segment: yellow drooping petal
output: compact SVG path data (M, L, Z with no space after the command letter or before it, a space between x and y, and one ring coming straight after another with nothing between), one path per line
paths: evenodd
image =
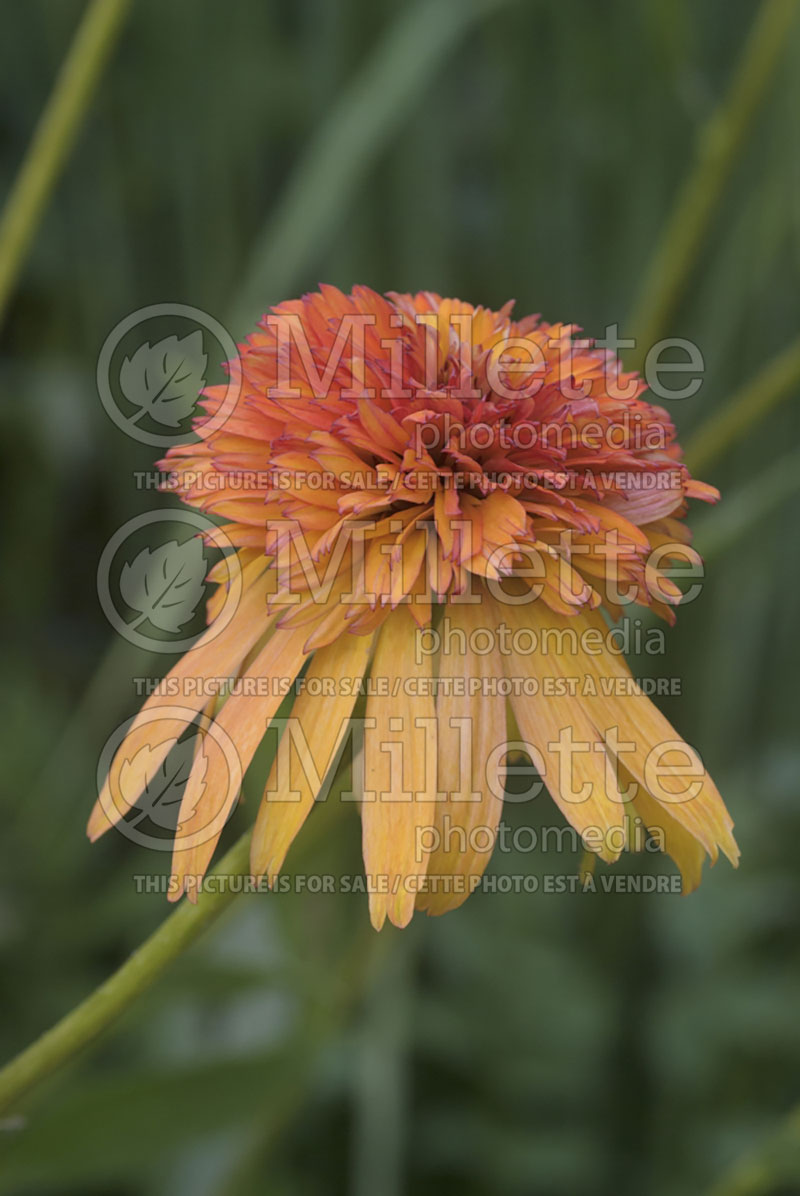
M495 644L490 651L477 654L471 646L473 633L485 627L486 613L480 604L450 603L445 606L444 620L448 621L447 639L443 637L439 658L437 703L439 799L436 804L434 828L426 845L430 853L424 890L417 898L417 907L431 914L441 914L462 904L482 874L492 854L503 803L502 768L506 738L506 702L496 685L503 672L502 659Z
M608 646L609 627L597 613L586 612L566 618L538 601L520 607L497 605L497 616L516 628L525 628L536 636L537 649L529 654L518 654L515 664L538 678L542 695L528 699L511 700L523 734L542 750L541 733L545 727L557 736L560 728L572 727L579 739L592 741L598 799L562 807L566 816L582 834L596 816L615 808L618 818L625 813L621 802L641 799L643 821L653 819L652 800L665 811L682 868L693 880L696 873L696 854L686 852L685 844L671 824L681 828L699 843L714 862L720 847L734 864L739 853L731 832L732 822L714 784L697 756L635 682L623 657ZM573 756L573 777L576 788L584 768L583 752ZM617 774L616 797L609 783L610 765ZM624 769L633 781L633 794L621 777ZM572 693L570 697L558 695L559 683ZM613 859L619 853L598 851L602 858ZM540 739L536 739L536 710L540 716ZM591 780L592 761L584 762ZM559 799L548 778L548 789ZM604 826L601 817L593 825Z
M254 829L251 851L251 868L254 875L266 875L271 884L281 868L290 845L309 813L325 778L334 765L358 695L358 685L368 666L374 637L343 634L332 645L316 650L304 679L305 686L294 702L291 715L294 725L285 730L267 782Z
M662 807L643 787L639 786L631 803L635 814L640 818L651 835L657 836L664 851L670 856L677 866L681 875L684 894L693 891L700 883L703 863L706 855L703 845ZM620 764L620 774L626 786L636 782L624 766Z
M557 616L541 600L521 605L505 604L492 600L495 625L505 624L511 631L510 650L503 658L506 675L512 682L511 705L528 751L548 790L565 817L583 838L586 846L607 862L614 862L619 856L624 840L624 806L603 739L589 718L582 700L569 694L569 678L574 671L572 661L523 650L523 637L532 632L537 635Z
M228 698L208 734L214 739L214 731L235 747L240 776L244 775L268 726L286 695L285 683L294 679L302 667L306 634L302 627L289 630L276 629L241 679L241 690ZM238 786L231 783L230 770L225 752L217 749L195 762L183 793L173 856L173 884L170 889L170 900L177 900L184 890L193 901L197 898L196 880L205 874L220 834L238 798Z
M222 632L213 622L197 643L169 672L157 691L147 698L116 752L107 777L89 820L87 834L93 842L133 808L154 769L160 765L177 739L184 734L208 699L207 679L220 680L235 675L242 661L253 646L267 631L272 620L267 613L266 602L271 574L264 572L243 592L237 611Z
M420 663L416 662L416 627L406 607L400 607L390 614L379 631L370 677L372 686L367 700L364 739L364 788L361 805L363 854L369 895L371 921L379 930L387 916L396 926L406 926L413 915L416 894L427 869L427 856L420 846L426 830L434 825L436 800L436 712L432 686L431 659L425 655Z
M580 647L572 657L576 674L595 681L593 689L585 686L582 699L593 723L610 748L635 779L667 812L671 817L701 843L714 862L720 848L732 863L737 864L739 851L732 834L733 823L714 783L693 748L685 743L666 718L636 684L623 657L607 649L593 656ZM603 619L595 614L576 615L579 635L590 628L605 640L608 629ZM567 623L554 614L552 618L563 630Z

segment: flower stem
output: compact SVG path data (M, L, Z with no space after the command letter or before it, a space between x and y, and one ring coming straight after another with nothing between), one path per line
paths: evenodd
M126 1009L167 967L208 926L227 908L238 894L229 886L220 886L212 892L209 886L200 893L196 905L184 901L114 974L60 1021L0 1070L0 1113L7 1111L19 1097L70 1059L92 1041ZM245 875L249 870L250 830L243 835L223 858L212 875Z
M115 45L130 0L91 0L60 70L21 167L6 201L0 222L0 323L3 317L19 272L60 171L69 154L101 73Z
M762 0L728 92L702 132L697 163L682 188L650 263L629 324L636 346L633 351L632 366L640 370L648 351L663 335L678 304L725 184L767 88L774 77L776 62L786 43L791 24L796 12L796 0Z
M800 387L800 336L791 345L767 364L756 377L742 387L720 412L703 424L690 440L685 455L686 463L695 474L708 468L733 444L740 440L762 417Z

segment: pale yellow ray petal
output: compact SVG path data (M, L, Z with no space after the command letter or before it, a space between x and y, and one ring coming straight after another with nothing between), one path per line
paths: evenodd
M702 844L687 830L640 785L631 803L634 814L640 818L650 833L660 841L664 851L670 856L677 866L681 875L684 893L689 893L699 886L706 853ZM624 767L619 765L624 784L628 785L634 780Z
M316 651L304 679L305 687L295 700L291 714L294 725L285 730L267 782L255 825L251 850L251 867L254 875L267 875L271 884L282 866L288 849L313 806L317 793L335 761L358 695L358 683L367 669L374 637L351 635L344 633L333 643ZM325 687L318 693L316 683Z
M485 627L490 614L488 604L447 603L443 616L448 622L448 634L441 639L436 707L438 738L438 783L439 789L434 830L427 845L430 852L424 891L417 897L417 908L439 915L462 904L482 874L492 854L503 803L502 768L506 738L506 699L498 693L496 685L503 677L503 662L496 645L487 653L478 654L471 648L473 633Z
M303 665L306 634L303 628L285 631L277 628L241 679L242 689L228 698L207 736L211 741L205 754L207 758L196 761L184 790L176 835L172 874L174 882L170 889L169 900L177 900L184 890L193 901L198 896L194 881L205 874L220 834L238 798L238 786L231 783L230 769L226 754L214 742L214 729L235 747L240 775L244 774L268 726L286 695L284 682L294 680ZM263 682L250 688L249 682Z
M396 926L406 926L413 915L416 892L426 871L427 857L420 847L420 836L434 823L436 790L436 718L430 656L417 663L415 658L416 628L406 607L399 607L387 617L379 632L371 673L373 687L367 701L364 746L364 789L361 806L363 855L370 896L370 914L373 925L379 930L387 916ZM376 681L383 688L375 692Z
M733 822L712 779L704 768L695 750L685 743L666 718L636 684L623 657L605 649L594 656L580 646L571 656L576 674L595 680L594 692L584 691L583 701L593 723L614 754L634 777L669 814L704 846L713 861L717 858L719 847L735 865L740 854L732 834ZM554 619L563 630L571 623L580 634L590 627L598 642L606 642L608 629L602 618L595 614L580 614L573 620Z
M266 599L270 582L266 571L244 591L237 610L224 630L219 631L213 623L193 648L184 655L167 675L157 691L147 698L116 752L107 777L89 820L87 832L90 839L95 840L129 812L145 787L148 775L163 761L174 743L187 729L209 697L204 681L233 676L250 649L269 628L274 617L267 614ZM121 772L125 767L125 782L121 784Z
M572 671L572 664L537 651L527 652L522 649L528 641L515 633L538 633L555 615L541 600L521 605L499 603L494 600L495 622L509 628L508 653L502 656L506 674L512 683L511 705L529 754L559 809L584 839L584 843L609 863L618 858L624 838L624 808L602 738L590 720L580 697L572 696L557 685L564 671Z
M425 845L429 851L425 890L417 898L416 906L430 914L443 914L466 901L490 860L502 811L502 765L505 761L506 725L506 701L495 688L503 675L502 660L494 645L488 653L472 652L470 636L487 626L488 607L481 604L447 603L440 630L439 677L436 706L439 740L439 791L434 829Z

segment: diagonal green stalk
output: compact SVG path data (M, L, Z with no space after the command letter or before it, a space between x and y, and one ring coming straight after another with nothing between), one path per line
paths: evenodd
M0 323L3 318L19 273L53 189L74 142L102 72L115 46L130 0L91 0L84 14L5 204L0 222Z
M403 9L312 136L254 248L250 268L234 308L232 324L248 328L304 274L332 238L369 167L424 94L426 88L456 44L477 21L488 17L509 0L419 0Z
M697 163L682 188L650 262L628 326L635 341L631 362L633 368L641 369L648 350L664 335L682 295L727 180L767 89L774 76L777 61L785 45L797 8L796 0L762 0L728 92L702 132Z
M796 449L765 468L741 488L733 492L719 508L706 515L696 523L693 543L705 561L720 557L752 532L760 522L777 510L800 489L800 450Z
M55 1025L0 1070L0 1113L8 1111L22 1095L77 1054L117 1018L232 902L238 894L231 885L218 881L215 891L209 885L200 893L196 905L184 901L130 957L115 973ZM217 877L246 876L249 872L250 831L247 831L222 859L211 875Z
M788 348L769 362L754 379L745 384L717 414L711 416L690 439L685 456L686 463L696 475L716 462L725 451L738 441L762 418L782 401L800 388L800 336Z

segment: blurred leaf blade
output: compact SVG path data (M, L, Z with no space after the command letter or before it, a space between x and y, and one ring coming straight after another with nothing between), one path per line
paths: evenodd
M644 277L629 323L636 343L634 359L639 369L651 347L667 333L670 320L681 298L724 188L768 85L772 82L777 61L784 48L797 12L796 0L764 0L757 7L749 35L726 96L703 131L697 163L681 189Z
M304 276L322 246L333 235L372 160L420 100L427 82L473 22L486 17L510 0L421 0L403 10L318 130L313 135L254 249L248 273L234 307L233 326L248 328L267 306L283 297Z
M783 401L800 392L800 337L760 371L756 377L746 384L694 433L687 445L685 455L686 463L695 474L707 469L747 434L758 422L766 417Z
M89 0L86 10L32 139L27 153L0 215L0 324L16 280L63 165L89 106L101 74L113 51L131 0Z

